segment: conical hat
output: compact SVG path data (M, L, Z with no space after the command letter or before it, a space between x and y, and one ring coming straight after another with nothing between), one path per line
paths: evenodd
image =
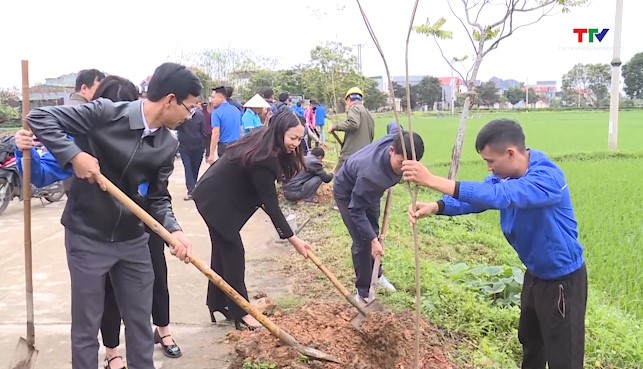
M258 94L256 94L248 101L244 105L244 107L249 108L268 108L270 107L269 103L265 101L265 99Z

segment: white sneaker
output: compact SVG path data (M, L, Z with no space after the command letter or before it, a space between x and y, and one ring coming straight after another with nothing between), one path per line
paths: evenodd
M391 292L395 292L397 290L396 289L384 275L383 275L379 277L378 281L378 285L386 290Z
M356 295L354 297L357 302L361 305L364 306L370 302L369 298L365 298L360 296L359 293L356 293Z

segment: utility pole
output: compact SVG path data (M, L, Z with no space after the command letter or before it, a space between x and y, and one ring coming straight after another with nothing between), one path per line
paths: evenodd
M358 62L359 73L362 74L362 47L366 46L364 45L366 44L356 44L355 46L356 48L357 46Z
M620 96L620 68L622 63L620 59L622 24L623 0L617 0L616 3L615 28L613 50L613 58L611 64L612 69L611 80L611 88L610 111L608 138L608 146L609 150L617 150L618 130L619 100Z
M453 64L454 60L452 58L451 63L451 89L450 87L451 93L451 99L450 97L451 103L451 115L454 115L455 93L455 88L456 84L454 78L454 73Z
M529 92L528 78L526 78L526 90L525 101L526 101L525 105L525 109L528 109L529 103L529 99L528 90Z

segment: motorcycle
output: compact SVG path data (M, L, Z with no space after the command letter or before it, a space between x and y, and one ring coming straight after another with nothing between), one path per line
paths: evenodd
M12 200L17 197L21 201L23 200L22 181L22 176L18 170L16 156L10 155L4 162L0 163L0 215L6 210ZM45 201L51 203L60 201L64 195L64 191L61 180L41 188L31 185L31 190L32 198L36 198L40 200L42 205L45 206Z

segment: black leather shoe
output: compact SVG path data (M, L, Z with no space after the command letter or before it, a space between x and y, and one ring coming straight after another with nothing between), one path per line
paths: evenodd
M221 313L227 320L231 320L230 318L230 314L226 307L222 309L218 310L210 310L210 315L211 321L213 324L217 323L214 313L217 312Z
M182 356L182 352L178 345L177 346L173 339L173 344L166 346L163 342L163 338L170 337L172 335L168 335L161 337L157 329L155 329L154 334L154 343L162 346L164 355L169 358L178 358Z

